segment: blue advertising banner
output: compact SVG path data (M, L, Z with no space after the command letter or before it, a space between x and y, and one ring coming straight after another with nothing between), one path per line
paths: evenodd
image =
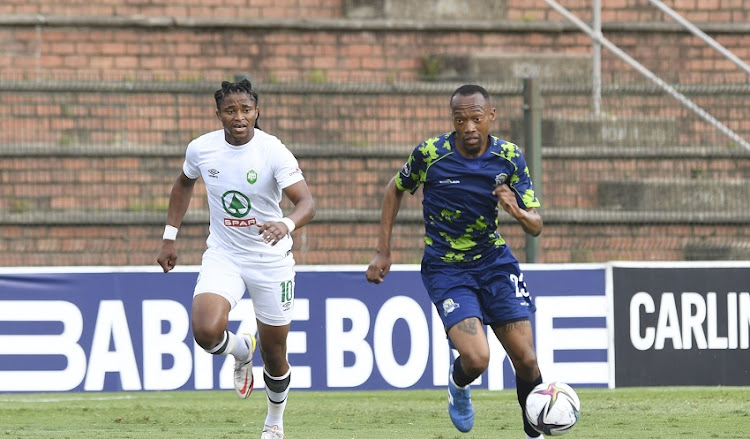
M166 275L156 267L67 267L52 269L7 269L0 272L0 392L57 391L110 391L232 389L233 358L208 355L194 343L190 327L190 308L198 267L181 267ZM422 285L418 266L394 266L385 283L376 286L365 281L365 266L298 266L296 283L295 314L288 340L289 360L293 368L292 387L312 390L353 389L432 388L447 386L448 368L453 356L438 316ZM538 308L534 321L538 358L545 380L559 379L575 386L610 386L609 344L604 266L579 264L554 266L532 264L521 267ZM515 388L512 368L500 344L490 332L491 362L489 370L474 385L492 389ZM255 333L256 325L251 302L247 296L230 313L230 331ZM262 364L256 360L254 372L260 376Z

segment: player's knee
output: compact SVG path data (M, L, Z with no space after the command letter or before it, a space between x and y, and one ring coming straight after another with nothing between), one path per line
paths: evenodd
M216 347L218 344L223 342L225 329L219 325L209 325L193 322L193 326L192 328L195 341L199 346L205 350L210 350Z
M490 360L489 352L478 352L461 353L461 365L468 376L478 376L485 372L489 365L489 358Z
M270 356L267 352L263 356L263 361L265 370L272 376L278 376L282 374L282 371L288 370L288 364L285 356Z
M522 353L518 358L513 361L513 364L517 374L524 379L528 381L533 381L538 375L539 371L536 354L533 350L529 350Z

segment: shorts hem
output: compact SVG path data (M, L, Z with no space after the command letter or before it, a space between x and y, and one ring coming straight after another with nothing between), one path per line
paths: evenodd
M201 294L206 294L206 293L218 295L228 301L230 305L231 310L232 309L237 305L237 301L234 298L234 297L224 292L220 292L207 290L205 291L194 291L193 297L195 297Z
M484 324L483 321L482 317L478 315L467 315L462 318L462 319L457 321L453 323L449 326L445 325L445 321L443 326L444 326L446 334L447 334L450 329L459 323L467 319L473 318L477 318L480 322L480 323Z
M502 321L485 323L486 325L491 327L493 328L496 326L500 326L512 323L527 320L531 321L529 316L522 316L524 317L519 317L507 320Z
M258 315L256 312L256 319L260 322L266 325L271 326L277 327L289 325L293 319L283 320L269 319L264 316Z

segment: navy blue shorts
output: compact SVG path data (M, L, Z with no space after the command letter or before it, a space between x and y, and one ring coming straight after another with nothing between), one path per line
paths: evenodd
M454 264L432 259L422 261L421 272L423 283L442 320L446 331L458 322L471 317L477 317L486 325L493 326L529 318L537 310L531 299L517 262L493 261L470 264Z

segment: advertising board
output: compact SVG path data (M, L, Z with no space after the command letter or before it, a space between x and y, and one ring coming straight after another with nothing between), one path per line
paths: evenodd
M53 391L112 391L232 389L233 358L210 356L194 343L190 327L190 308L198 267L181 267L165 275L155 267L64 267L7 269L0 271L0 392ZM418 266L394 266L385 283L376 286L365 281L365 266L297 266L295 313L287 343L294 388L317 390L354 389L433 388L447 386L448 370L453 357L438 316L422 286ZM595 265L530 265L523 266L527 283L538 308L534 321L539 362L546 379L559 379L576 386L606 387L610 384L609 345L604 267ZM489 370L474 386L494 389L515 388L512 368L500 344L490 334L491 362ZM256 326L251 300L246 296L230 314L230 331L255 332ZM260 375L262 365L257 360L255 373Z
M638 386L705 385L750 385L750 262L692 263L613 263L611 268L614 311L615 383L617 387Z

